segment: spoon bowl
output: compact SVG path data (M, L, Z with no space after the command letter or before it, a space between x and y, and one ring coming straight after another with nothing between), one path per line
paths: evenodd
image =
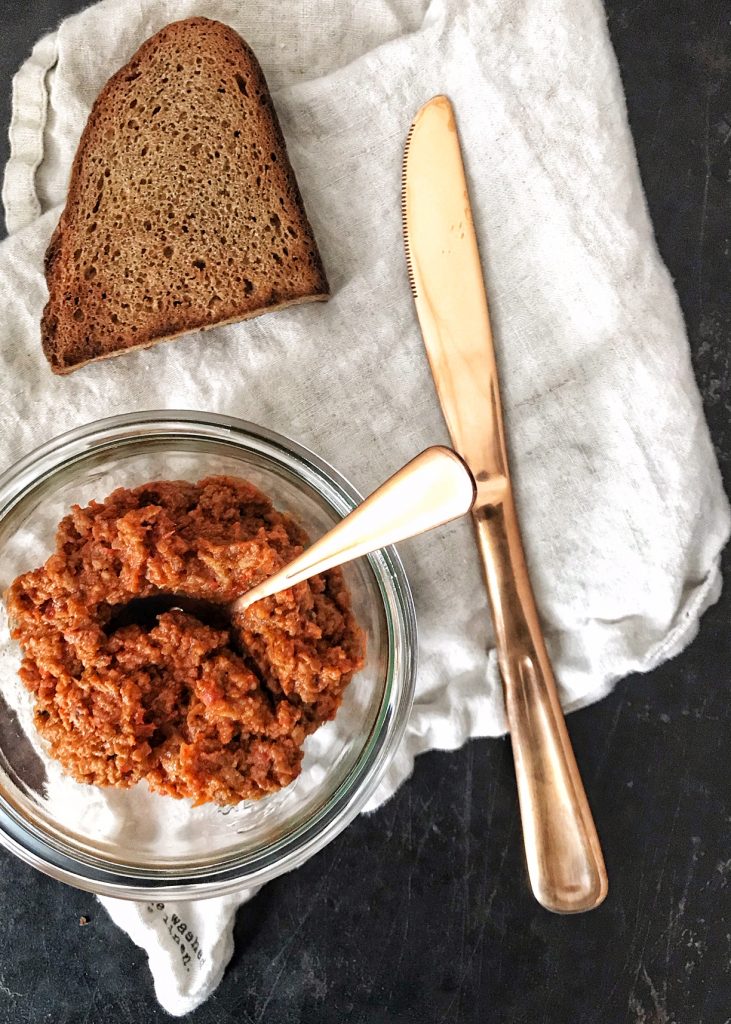
M295 559L230 603L218 603L185 595L163 593L132 600L113 615L107 627L108 634L129 624L152 624L160 614L173 610L187 612L206 624L218 628L227 628L233 616L243 613L256 602L293 586L327 570L392 544L434 529L466 514L473 508L477 494L476 482L465 462L452 449L433 445L397 471L349 514Z

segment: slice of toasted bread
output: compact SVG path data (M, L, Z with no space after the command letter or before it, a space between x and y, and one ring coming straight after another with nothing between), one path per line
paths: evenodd
M328 298L327 281L260 66L248 45L228 26L203 18L193 18L169 25L142 45L131 61L109 80L94 104L73 163L67 202L45 256L49 296L41 326L43 348L54 372L65 374L88 362L172 338L189 331L247 318L287 305Z

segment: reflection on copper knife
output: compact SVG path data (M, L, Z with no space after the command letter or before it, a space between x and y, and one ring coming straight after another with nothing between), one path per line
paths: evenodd
M419 111L410 129L405 149L402 202L407 265L418 317L434 380L453 445L477 478L478 496L473 515L488 591L513 752L529 876L535 896L545 908L559 912L580 912L599 906L607 893L607 878L599 841L566 729L528 575L510 479L495 358L486 295L453 108L445 96L435 97Z

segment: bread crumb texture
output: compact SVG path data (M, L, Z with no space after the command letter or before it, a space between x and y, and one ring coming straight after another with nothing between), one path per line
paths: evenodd
M46 276L49 292L41 327L43 349L55 373L66 373L88 362L152 344L194 330L251 317L285 305L327 298L328 285L263 74L251 49L229 26L203 18L191 18L168 26L144 43L130 62L109 80L94 104L73 163L67 202L46 254Z

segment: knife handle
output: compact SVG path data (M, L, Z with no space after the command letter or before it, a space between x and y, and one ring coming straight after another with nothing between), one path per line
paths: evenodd
M538 617L526 564L513 497L509 487L504 501L497 505L478 508L473 514L486 575L512 745L527 862L531 886L538 901L551 912L570 913L592 910L604 900L607 892L607 877L599 840L568 735Z

